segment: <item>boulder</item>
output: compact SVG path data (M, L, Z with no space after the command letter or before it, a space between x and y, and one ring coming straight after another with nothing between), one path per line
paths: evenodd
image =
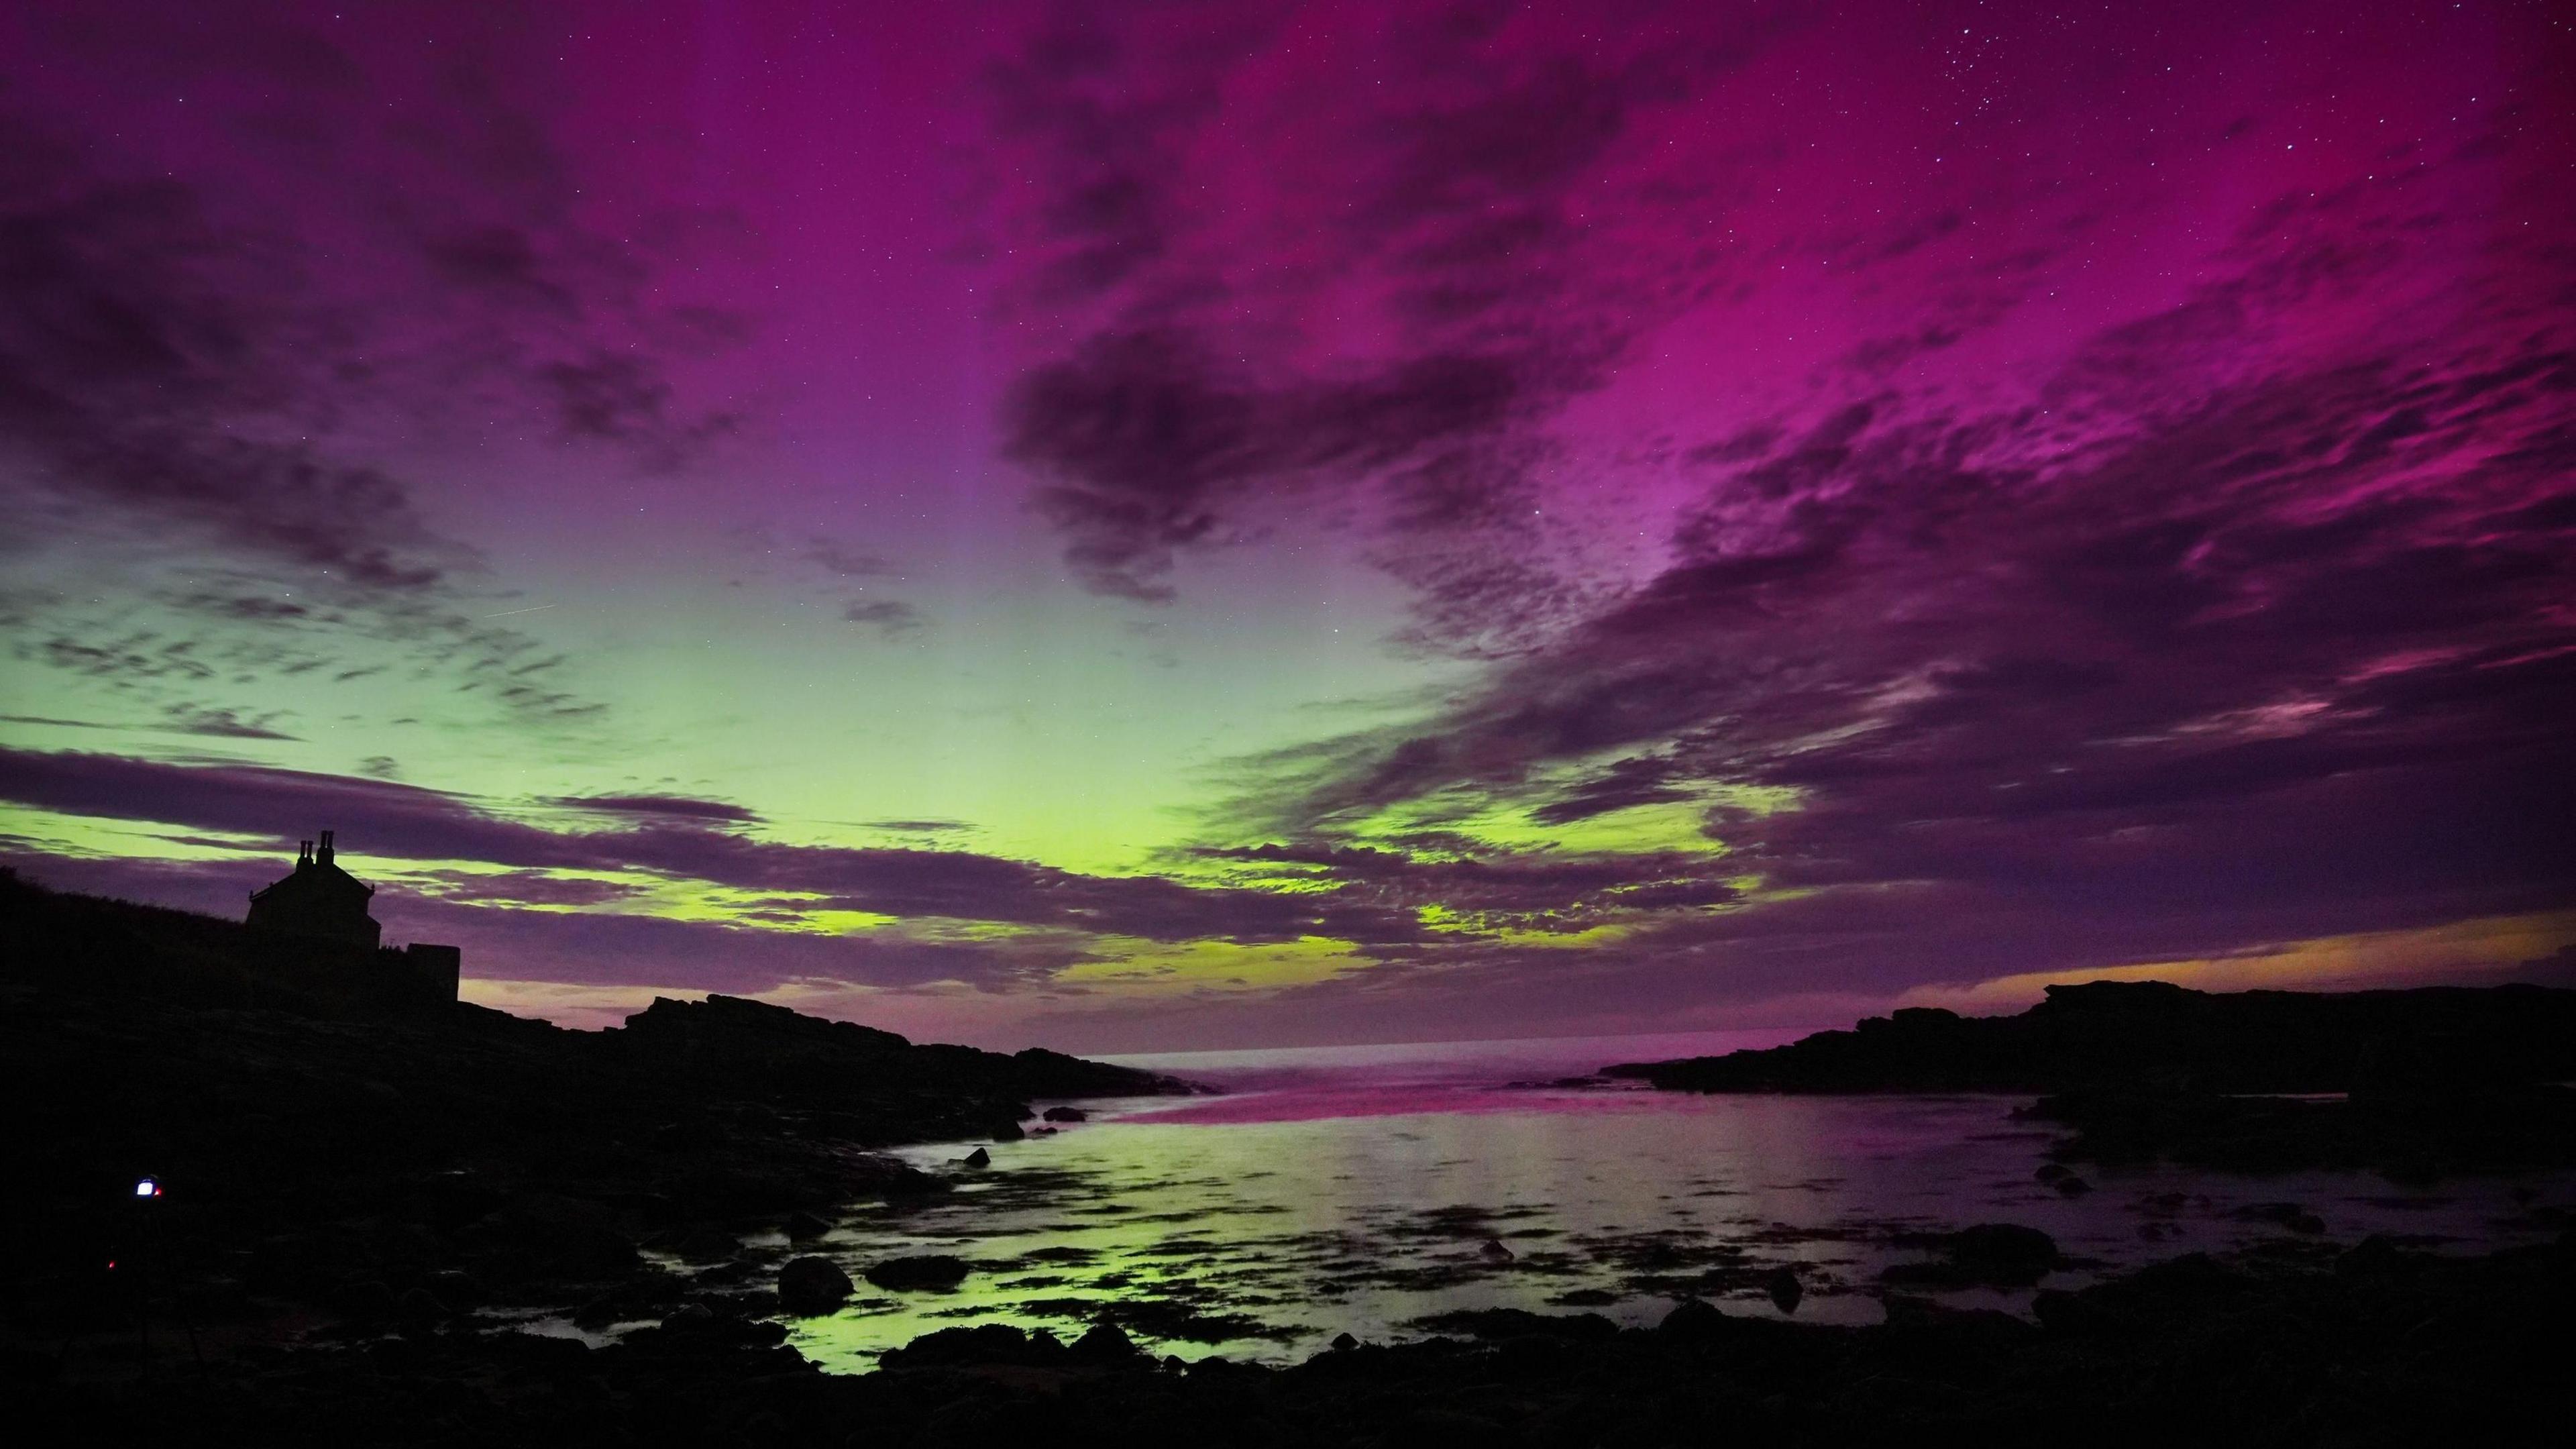
M1763 1284L1766 1292L1777 1309L1784 1314L1793 1314L1803 1298L1803 1286L1794 1267L1785 1265L1775 1269L1764 1277Z
M992 1136L995 1142L1012 1142L1024 1140L1028 1133L1015 1122L1004 1122L995 1127Z
M782 1310L794 1316L815 1316L835 1311L854 1289L854 1283L838 1265L825 1258L806 1256L790 1260L780 1270L778 1290Z
M703 1304L689 1303L678 1308L664 1318L660 1326L667 1331L682 1332L708 1329L714 1322L714 1313Z
M359 1323L381 1323L393 1317L397 1309L397 1299L383 1282L371 1280L356 1280L341 1284L330 1296L329 1306L343 1318Z
M1485 1340L1539 1338L1578 1341L1602 1341L1617 1337L1617 1325L1602 1315L1590 1313L1550 1315L1514 1308L1455 1310L1412 1320L1409 1326L1444 1335L1462 1334Z
M402 1319L409 1323L424 1324L439 1322L451 1316L451 1308L434 1293L424 1287L414 1287L403 1293L396 1302L396 1308Z
M2034 1285L2061 1262L2053 1241L2046 1233L2019 1224L1980 1224L1957 1232L1913 1240L1939 1249L1942 1255L1938 1260L1894 1264L1880 1272L1881 1281L1944 1288L1976 1286L2023 1287Z
M430 1274L425 1285L451 1308L471 1309L484 1303L488 1296L479 1281L463 1270L449 1269Z
M2270 1223L2292 1233L2307 1236L2321 1235L2327 1229L2324 1220L2297 1203L2275 1202L2251 1205L2239 1210L2233 1215L2241 1220Z
M1360 1341L1353 1335L1346 1331L1336 1335L1331 1341L1330 1346L1333 1351L1346 1352L1357 1348Z
M1656 1333L1666 1336L1683 1339L1703 1339L1724 1335L1736 1327L1734 1320L1703 1299L1691 1298L1682 1301L1657 1324Z
M1506 1263L1516 1261L1516 1253L1497 1239L1489 1238L1480 1245L1479 1255L1490 1262Z
M2338 1256L2334 1264L2334 1272L2341 1277L2372 1277L2386 1274L2403 1266L2406 1257L2391 1238L2380 1234L2372 1234Z
M1966 1270L1982 1274L1987 1282L2021 1284L2035 1282L2058 1264L2060 1255L2052 1238L2040 1230L2017 1224L1996 1223L1975 1225L1952 1235L1947 1250L1950 1261Z
M1077 1358L1096 1363L1144 1362L1143 1355L1127 1333L1115 1323L1103 1320L1094 1324L1071 1346L1071 1351Z
M881 1368L904 1369L1000 1364L1028 1363L1034 1354L1027 1334L1018 1328L1003 1323L941 1329L912 1340L909 1344L887 1351L880 1359Z
M810 1213L800 1211L789 1214L781 1223L781 1228L785 1236L794 1241L805 1241L820 1237L829 1232L829 1224L821 1218Z
M972 1269L964 1260L948 1255L920 1255L881 1260L865 1270L865 1277L872 1285L895 1291L954 1288Z
M963 1157L956 1160L958 1164L970 1168L983 1168L989 1166L991 1159L989 1152L984 1147L978 1147Z
M1052 1123L1080 1123L1088 1120L1088 1113L1082 1109L1066 1106L1048 1107L1042 1114L1042 1120Z
M596 1202L548 1194L531 1194L515 1200L471 1225L462 1236L492 1270L503 1274L547 1278L604 1278L632 1269L637 1260L634 1243L614 1229L612 1213Z
M733 1257L740 1249L740 1240L732 1234L711 1228L701 1228L690 1232L679 1241L675 1251L682 1259L693 1262L707 1262Z

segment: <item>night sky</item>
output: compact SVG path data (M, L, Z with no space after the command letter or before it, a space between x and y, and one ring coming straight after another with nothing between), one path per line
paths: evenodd
M2017 1007L2045 980L2147 975L2217 987L2571 978L2576 909L2576 28L2551 4L785 5L122 4L84 0L0 14L0 858L39 881L230 914L330 826L394 939L462 944L471 1000L595 1026L661 993L740 992L936 1039L1109 1050L1836 1024L1894 1004Z

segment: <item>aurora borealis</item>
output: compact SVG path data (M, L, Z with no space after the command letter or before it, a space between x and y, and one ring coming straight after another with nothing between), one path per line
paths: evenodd
M2223 987L2566 978L2576 913L2576 35L2551 5L1761 4L1700 5L563 6L44 4L0 17L0 854L39 881L230 914L328 825L394 939L463 945L470 1000L595 1025L662 995L726 990L937 1039L1104 1050L1828 1024L1893 1003L2018 1004L2043 980L2137 974Z

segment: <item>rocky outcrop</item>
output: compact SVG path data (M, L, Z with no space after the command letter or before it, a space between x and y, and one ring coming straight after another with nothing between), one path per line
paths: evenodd
M873 1150L892 1144L989 1136L1027 1114L1030 1097L1181 1090L1162 1078L1067 1057L914 1046L896 1035L740 1000L657 1004L613 1032L574 1032L468 1005L390 1014L329 987L334 966L297 941L198 916L45 891L0 873L0 1100L34 1107L11 1119L13 1155L41 1167L0 1197L0 1231L31 1248L0 1264L0 1302L105 1303L97 1276L133 1232L133 1174L148 1169L167 1187L153 1226L182 1275L223 1274L227 1293L313 1306L320 1314L394 1324L414 1289L452 1307L609 1302L617 1290L652 1278L636 1255L646 1243L755 1296L740 1250L746 1234L783 1227L802 1239L826 1231L821 1210L944 1191L947 1173L928 1173ZM619 1302L620 1322L668 1313L667 1291Z
M1605 1068L1604 1074L1677 1090L1810 1092L1971 1091L2038 1093L2128 1087L2227 1093L2401 1092L2576 1079L2576 991L2521 985L2332 993L2204 993L2157 981L2048 986L2045 1001L2016 1016L1969 1018L1941 1009L1913 1008L1767 1050Z
M834 1312L855 1288L852 1280L838 1265L826 1258L806 1256L789 1260L779 1271L778 1292L781 1307L790 1315L811 1316Z
M1343 1338L1292 1368L1155 1358L1093 1330L1073 1345L1002 1323L942 1329L884 1355L872 1374L820 1375L780 1342L780 1326L695 1305L602 1349L521 1334L412 1333L274 1355L214 1356L205 1370L114 1380L56 1372L50 1353L10 1360L10 1426L38 1442L865 1444L891 1446L1034 1443L1389 1444L1698 1444L1720 1435L1764 1444L2019 1443L2081 1434L2121 1443L2385 1444L2550 1442L2564 1436L2567 1303L2576 1292L2576 1241L2467 1259L2411 1251L2368 1241L2311 1270L2191 1256L2036 1301L2038 1322L1896 1298L1884 1324L1850 1329L1731 1315L1693 1299L1647 1331L1501 1318L1477 1336L1388 1345Z
M1695 1092L1996 1092L2044 1094L2032 1114L2074 1130L2054 1156L2104 1162L2163 1160L2250 1171L2369 1167L2403 1179L2576 1166L2576 1037L2576 991L2521 985L2343 993L2202 993L2167 984L2102 982L2047 988L2047 1000L2016 1017L1966 1018L1938 1009L1907 1009L1780 1047L1720 1056L1607 1067L1602 1075ZM2042 1180L2069 1197L2089 1192L2093 1184L2060 1165Z

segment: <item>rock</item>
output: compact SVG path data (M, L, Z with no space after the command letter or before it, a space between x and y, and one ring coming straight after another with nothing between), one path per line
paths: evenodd
M983 1168L989 1166L991 1159L989 1152L984 1148L978 1147L965 1156L956 1160L957 1164L971 1168Z
M2060 1262L2053 1240L2042 1231L2017 1224L1982 1224L1929 1240L1944 1255L1936 1261L1893 1264L1880 1273L1881 1281L1940 1287L1992 1286L2021 1287L2034 1285Z
M791 1259L780 1270L778 1290L782 1310L794 1316L815 1316L834 1312L853 1290L854 1283L838 1265L825 1258L808 1256Z
M450 1307L435 1294L424 1287L415 1287L402 1294L396 1303L396 1309L405 1321L413 1323L434 1323L452 1316Z
M1077 1123L1087 1121L1089 1113L1081 1109L1064 1106L1057 1106L1046 1109L1042 1114L1042 1120L1052 1123Z
M1794 1313L1803 1297L1803 1286L1794 1267L1783 1265L1765 1276L1763 1281L1766 1292L1777 1309L1785 1315Z
M711 1228L701 1228L688 1233L678 1244L675 1251L679 1257L692 1262L712 1261L733 1257L741 1248L740 1240L732 1234Z
M483 1287L472 1275L461 1270L451 1269L432 1273L425 1285L445 1303L456 1309L471 1309L484 1303L488 1296Z
M573 1321L584 1328L602 1329L616 1323L628 1323L660 1317L676 1305L686 1288L686 1279L657 1269L649 1269L617 1281L610 1288L578 1306L572 1314Z
M632 1269L637 1260L634 1243L614 1229L609 1209L595 1202L549 1194L529 1194L473 1223L462 1236L491 1269L505 1274L543 1278L604 1278Z
M1122 1363L1143 1360L1143 1355L1126 1332L1114 1323L1104 1320L1094 1324L1071 1347L1071 1353L1078 1358L1097 1363Z
M1014 1142L1024 1140L1027 1135L1026 1131L1015 1122L1010 1122L997 1125L992 1135L995 1142Z
M1515 1261L1517 1256L1510 1248L1497 1239L1487 1238L1479 1248L1480 1256L1489 1261L1503 1263Z
M396 1299L387 1286L379 1281L361 1280L344 1283L330 1295L329 1306L343 1318L359 1323L381 1323L394 1317L397 1307Z
M2327 1227L2321 1218L2296 1203L2276 1202L2251 1205L2238 1210L2232 1215L2240 1220L2270 1223L2292 1233L2307 1236L2321 1235Z
M1026 1363L1033 1357L1028 1337L1021 1329L1001 1323L942 1329L917 1338L902 1347L887 1351L879 1360L882 1368L895 1369Z
M712 1311L702 1304L691 1303L683 1305L665 1317L660 1324L663 1329L674 1331L686 1331L704 1329L712 1325L715 1319Z
M2080 1176L2070 1173L2056 1180L2054 1185L2057 1191L2067 1197L2079 1196L2093 1191L2092 1185Z
M1355 1336L1346 1331L1336 1335L1331 1341L1330 1348L1336 1351L1346 1352L1358 1348L1359 1342Z
M971 1271L969 1263L950 1255L922 1255L881 1260L867 1268L864 1275L871 1284L890 1290L946 1289L955 1287Z
M2340 1278L2381 1276L2404 1265L2405 1255L2390 1238L2380 1234L2372 1234L2338 1256L2334 1264L2334 1271Z
M1715 1337L1728 1333L1736 1326L1733 1320L1704 1299L1690 1298L1682 1301L1659 1322L1655 1331L1664 1336L1686 1339L1699 1339Z
M1952 1235L1948 1249L1950 1260L1962 1266L1994 1275L1994 1281L2034 1281L2056 1266L2060 1256L2052 1238L2042 1231L2022 1225L1997 1223L1976 1225Z
M823 1236L829 1231L829 1225L821 1218L810 1213L800 1211L789 1214L781 1223L782 1232L791 1240L804 1241Z
M1617 1337L1617 1325L1601 1315L1590 1313L1548 1315L1515 1308L1496 1308L1451 1311L1415 1319L1408 1326L1443 1335L1462 1334L1485 1340L1539 1338L1578 1341L1601 1341Z

